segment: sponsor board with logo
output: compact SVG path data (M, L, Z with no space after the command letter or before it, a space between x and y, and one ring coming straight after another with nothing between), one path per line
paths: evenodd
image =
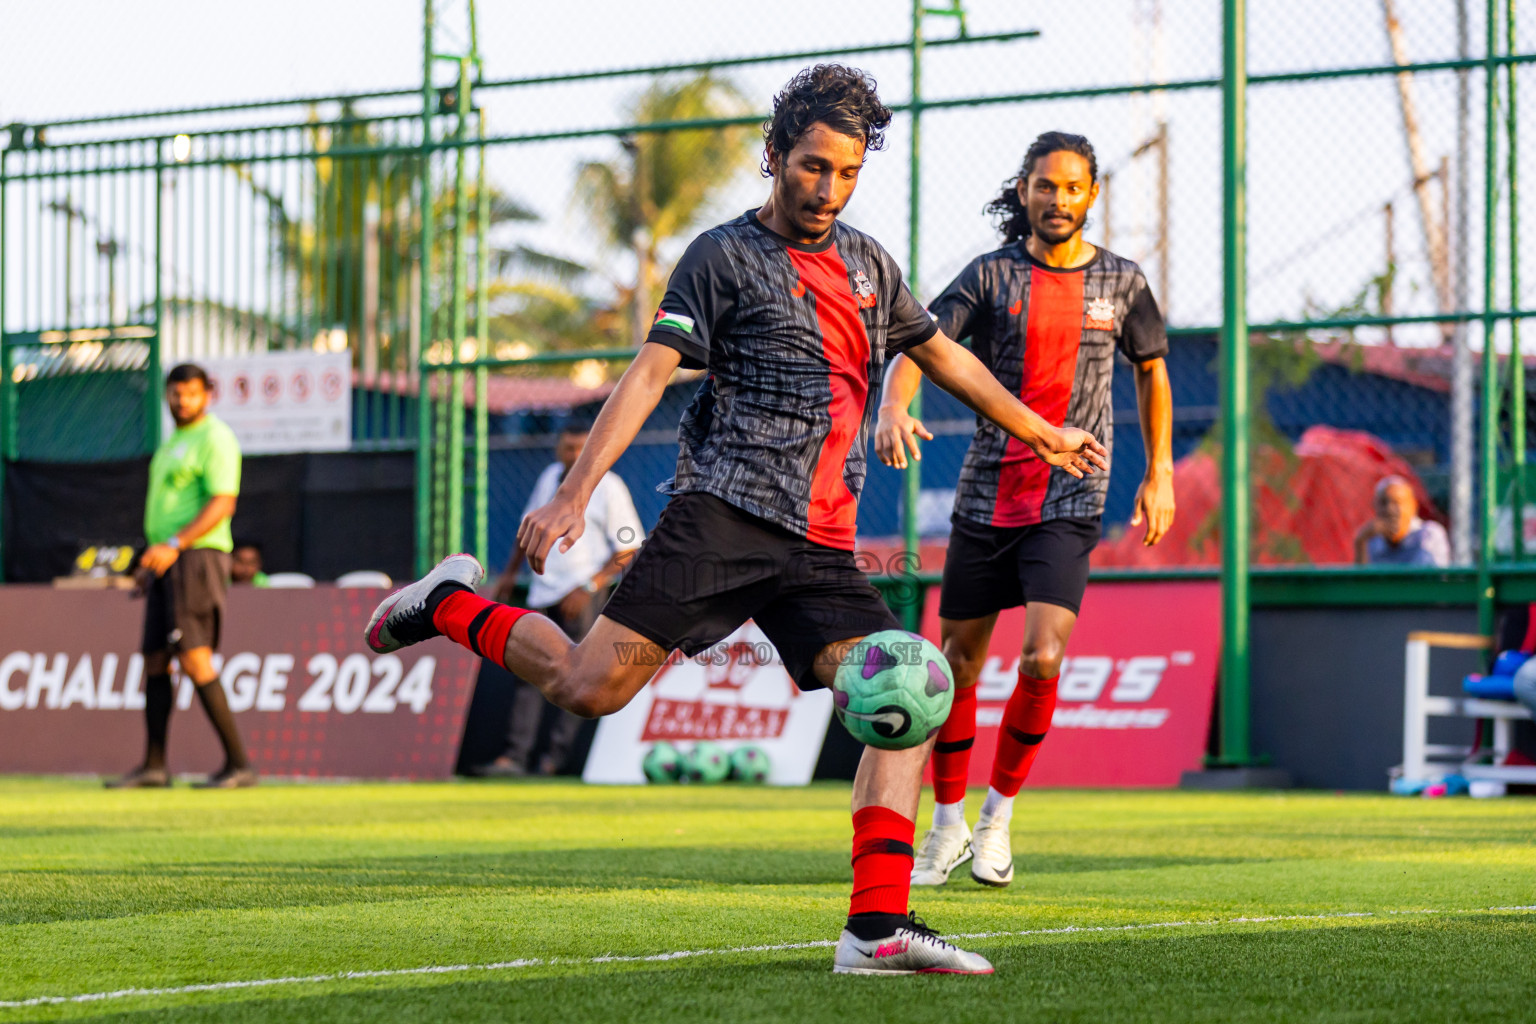
M673 651L651 680L623 710L600 720L582 778L589 783L629 784L646 782L641 761L654 742L666 741L684 750L701 739L717 742L728 750L751 743L762 748L771 760L770 785L805 785L811 779L832 713L831 693L826 690L801 691L787 673L777 652L756 624L749 621L711 649L692 658Z
M208 373L213 394L208 409L231 427L245 455L308 451L344 451L351 446L351 352L319 352L299 350L230 357L212 357L197 361ZM166 434L173 428L167 417Z
M1215 688L1219 647L1219 584L1213 581L1090 583L1062 667L1052 728L1025 784L1033 786L1072 787L1175 786L1182 772L1202 767ZM977 734L970 761L969 786L987 786L1005 706L1016 685L1026 615L1021 607L1000 613L978 685ZM928 594L924 635L939 637L937 587Z
M364 646L361 635L381 590L321 587L310 590L233 589L229 595L216 667L255 769L264 774L324 777L448 778L454 766L478 658L445 640L435 640L391 654L375 655ZM138 652L144 603L117 591L71 591L39 586L0 586L0 620L8 626L0 639L0 772L119 773L138 764L144 750L143 658ZM176 709L168 732L172 772L208 771L220 766L220 749L187 680L177 679Z

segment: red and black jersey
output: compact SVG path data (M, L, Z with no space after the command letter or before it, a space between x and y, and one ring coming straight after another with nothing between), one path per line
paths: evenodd
M930 339L937 331L932 317L912 297L893 258L870 237L839 222L822 244L800 244L769 231L751 211L696 238L678 263L647 340L679 350L683 366L710 371L681 421L676 475L658 488L666 494L707 493L824 546L853 551L857 503L866 475L867 436L886 357Z
M945 334L958 340L970 339L972 350L1010 392L1054 425L1088 429L1108 450L1112 445L1111 384L1115 349L1135 363L1167 355L1167 343L1163 320L1143 274L1135 263L1101 248L1085 266L1069 269L1051 268L1031 257L1020 241L973 260L929 306ZM1109 478L1102 472L1080 480L1037 459L1027 447L980 416L957 485L954 515L974 522L998 526L1025 526L1056 518L1082 518L1102 515Z

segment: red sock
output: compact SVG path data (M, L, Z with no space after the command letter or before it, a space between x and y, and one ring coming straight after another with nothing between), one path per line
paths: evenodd
M1006 703L990 785L1005 797L1015 796L1026 778L1050 727L1057 700L1057 683L1060 675L1043 680L1026 675L1021 669L1017 687Z
M915 823L892 809L870 805L853 812L854 835L852 848L853 882L850 914L871 913L906 915L914 857L913 846Z
M456 590L442 599L433 613L433 625L445 636L476 654L505 668L504 661L506 643L512 627L529 610L501 604L483 598L468 590Z
M951 804L964 799L971 751L976 731L976 685L956 689L950 714L940 730L932 756L933 784L935 799L938 803Z

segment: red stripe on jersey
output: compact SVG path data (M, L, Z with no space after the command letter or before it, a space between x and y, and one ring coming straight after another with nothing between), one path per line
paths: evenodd
M844 482L844 464L863 423L868 392L869 341L850 286L847 268L835 245L823 252L809 253L794 249L786 249L806 291L813 298L828 370L831 426L820 451L811 486L807 538L815 543L850 551L855 547L857 501Z
M1063 426L1071 398L1083 321L1084 273L1060 274L1032 266L1029 291L1020 400L1053 425ZM1003 456L991 525L1008 527L1039 524L1052 467L1037 458L1027 446L1010 436Z

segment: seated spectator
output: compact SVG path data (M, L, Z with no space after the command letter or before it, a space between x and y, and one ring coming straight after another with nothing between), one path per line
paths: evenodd
M1447 566L1450 562L1450 545L1446 531L1438 522L1419 519L1417 499L1409 480L1396 475L1383 478L1376 486L1374 498L1375 517L1360 527L1355 538L1356 563L1361 564L1429 566Z
M268 576L263 570L263 558L261 546L253 541L243 540L235 544L231 558L231 583L238 585L245 584L260 588L268 587Z

